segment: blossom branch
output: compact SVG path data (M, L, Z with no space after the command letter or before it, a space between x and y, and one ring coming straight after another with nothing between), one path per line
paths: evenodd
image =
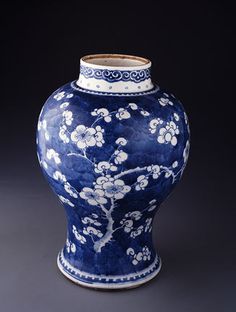
M111 207L108 211L105 207L106 213L106 216L108 221L106 229L106 232L104 236L100 239L95 242L94 246L94 250L97 252L101 252L102 247L104 247L112 238L114 230L113 227L114 221L112 217L112 213L114 209L115 205L114 203L114 199L112 197L111 200ZM103 210L104 208L103 206L103 208L101 207ZM104 210L103 211L105 212Z
M92 164L94 167L94 162L89 159L86 155L84 151L84 155L78 153L70 152L72 153L68 153L67 156L73 156L82 158L86 160Z
M105 214L106 216L108 212L108 210L103 206L105 205L99 204L100 207Z
M115 179L117 179L128 174L136 172L142 171L147 169L147 166L143 167L135 167L137 168L127 170L120 173L114 176Z
M183 168L182 168L176 173L172 172L174 171L169 168L165 166L160 166L161 169L163 169L163 171L167 173L171 176L172 176L172 185L176 180L177 176L183 171Z
M114 114L117 113L117 109L116 111L113 111L109 113L109 114L105 116L100 114L99 117L97 117L95 121L92 123L90 127L92 127L90 128L94 127L95 124L99 121L105 118L106 117L110 117Z

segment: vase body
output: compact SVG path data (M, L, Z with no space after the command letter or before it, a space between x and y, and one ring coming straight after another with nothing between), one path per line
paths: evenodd
M76 283L95 288L125 288L137 286L151 279L158 273L161 264L160 259L152 244L152 222L158 208L180 179L187 161L189 148L189 129L187 117L180 102L172 95L153 85L150 76L150 62L144 59L127 56L110 55L104 56L95 55L81 62L80 76L78 80L66 84L53 93L46 102L39 117L37 137L38 158L46 179L65 208L68 222L67 237L65 245L58 255L58 265L63 274Z

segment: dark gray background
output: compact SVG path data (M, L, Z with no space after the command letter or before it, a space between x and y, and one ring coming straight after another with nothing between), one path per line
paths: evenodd
M1 6L1 52L2 70L0 124L0 276L0 312L31 311L37 312L58 311L158 311L162 312L183 311L236 311L235 291L236 287L235 214L234 195L235 185L235 140L233 82L234 35L233 31L234 9L227 1L183 2L161 3L157 1L138 3L103 1L80 5L79 1L62 3L52 1L48 5L39 4L33 5L6 3ZM66 224L63 209L45 182L37 162L35 150L35 132L38 115L44 102L51 92L68 81L74 80L78 75L79 57L92 53L126 53L149 57L153 62L153 77L157 82L177 95L184 104L191 123L191 150L189 162L181 182L159 211L155 220L154 238L163 262L162 270L152 282L134 290L109 292L89 290L75 285L62 276L56 266L56 257L65 240Z

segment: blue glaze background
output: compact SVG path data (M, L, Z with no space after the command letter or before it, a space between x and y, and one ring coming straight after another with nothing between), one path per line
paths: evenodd
M96 118L90 114L96 108L106 108L111 111L126 107L130 103L134 103L144 110L149 112L150 116L145 117L135 110L131 112L131 118L122 120L113 117L111 122L107 123L102 119L97 124L105 130L103 134L105 142L102 147L89 147L86 151L88 158L93 159L97 162L109 159L116 147L115 142L117 138L123 137L129 142L121 149L128 154L128 159L118 166L119 170L116 174L122 171L137 167L141 167L153 164L159 164L170 167L174 161L178 161L178 169L184 167L183 151L189 138L189 131L185 119L183 106L175 97L169 94L169 99L173 102L173 106L169 105L161 106L158 100L167 92L162 90L144 95L128 96L121 96L94 94L82 92L72 82L65 85L53 93L47 100L41 112L39 120L46 120L50 140L46 140L42 131L37 131L38 155L41 164L44 159L48 165L47 170L41 165L44 174L51 187L55 193L69 199L75 206L74 207L64 204L68 221L68 239L76 245L76 254L68 253L65 246L63 254L66 260L77 269L97 275L124 275L142 270L149 266L154 260L156 253L153 247L151 233L143 232L134 239L121 229L114 232L112 240L104 247L100 253L96 253L93 248L93 243L87 235L87 244L80 244L72 232L72 224L82 231L83 225L81 219L93 213L97 214L102 225L99 229L105 233L107 222L101 218L101 209L96 206L91 206L83 198L72 198L65 190L62 184L53 178L53 173L58 170L67 177L68 182L79 192L85 187L93 188L93 183L99 175L93 169L92 165L85 159L65 155L70 152L78 152L78 148L74 143L63 144L58 136L63 110L71 110L74 118L71 126L67 126L71 131L79 124L89 127ZM114 228L118 227L125 214L132 211L142 211L152 199L156 199L159 206L172 190L182 175L179 175L174 183L162 173L158 180L150 179L148 185L145 190L137 191L133 189L120 200L112 215L114 220ZM179 128L178 142L176 146L169 144L158 144L156 135L149 132L149 122L156 117L160 118L165 122L173 121L173 113L177 113L180 119L177 123ZM151 252L151 260L139 262L135 267L126 253L127 247L139 251L142 246L147 246ZM57 165L54 161L49 162L46 157L47 149L54 149L60 154L61 164ZM138 226L143 224L146 218L154 218L157 208L153 211L147 212L134 224ZM127 186L135 182L139 174L133 173L122 178ZM72 98L57 100L53 96L63 91L67 94L73 94ZM70 103L67 108L61 110L60 105L65 101Z

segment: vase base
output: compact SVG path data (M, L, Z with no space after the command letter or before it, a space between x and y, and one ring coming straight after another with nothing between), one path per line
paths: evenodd
M63 251L60 251L57 258L57 264L60 271L65 276L70 280L78 285L83 286L88 288L108 290L122 289L126 289L135 288L149 281L155 277L159 272L161 268L161 260L158 256L150 266L143 270L138 272L125 275L114 276L96 275L80 271L69 264L69 262L65 259L63 255Z

